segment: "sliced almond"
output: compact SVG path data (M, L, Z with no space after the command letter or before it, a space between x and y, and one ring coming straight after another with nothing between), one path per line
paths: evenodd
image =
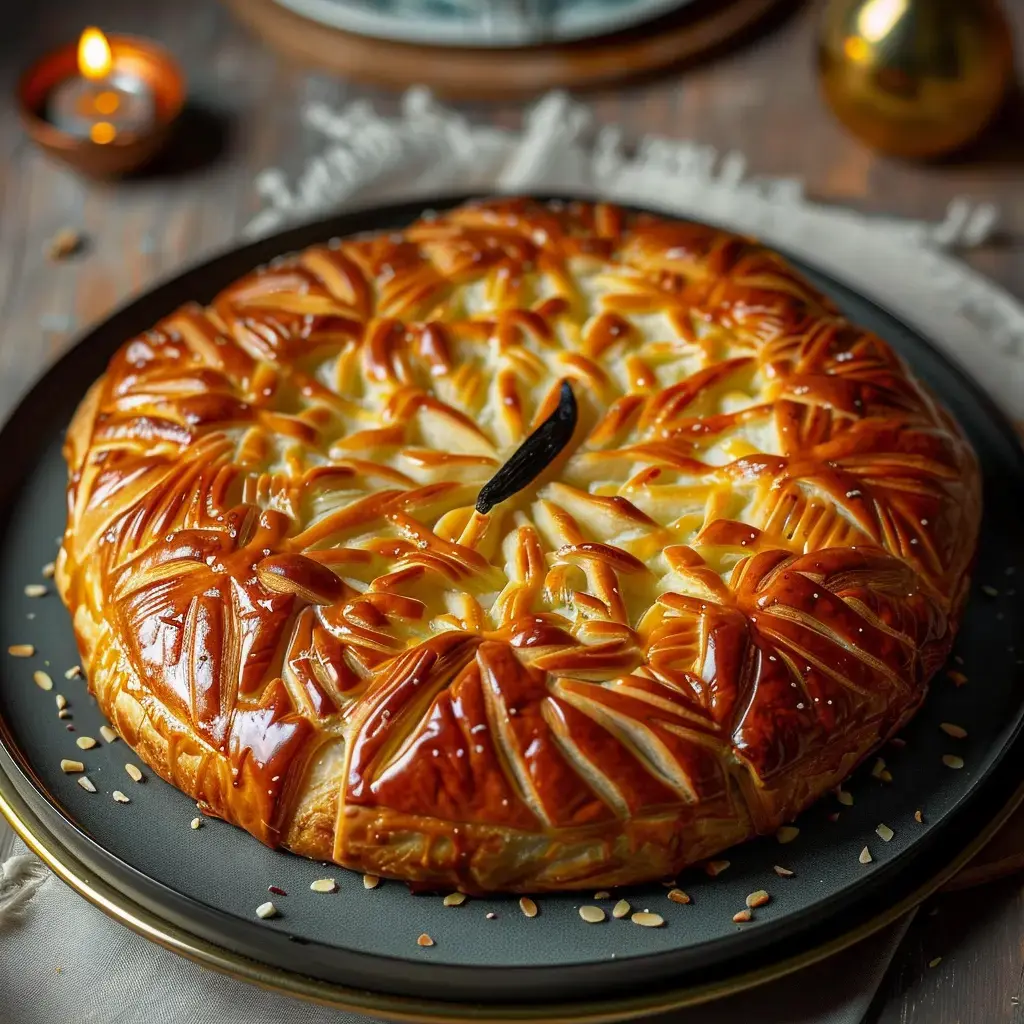
M256 915L262 919L267 919L276 916L278 912L273 902L268 901L256 907Z
M793 826L782 826L776 832L776 839L781 844L787 844L795 840L799 836L800 828Z
M869 849L865 846L860 853L858 859L861 864L866 864L871 863L873 859Z
M41 569L41 574L43 577L49 579L54 577L56 568L55 563L51 561L43 565Z
M733 915L732 920L736 923L744 923L752 920L752 912L748 909L744 909Z
M85 769L83 762L77 760L67 759L62 759L60 762L60 766L63 772L68 773L74 773L83 772Z
M37 670L33 672L33 680L38 687L45 691L51 691L53 688L53 681L49 674L41 670Z
M792 870L779 865L774 865L773 868L774 872L778 877L785 878L789 878L794 877L794 873Z
M97 791L95 786L87 776L82 775L76 780L79 786L90 793L96 793Z
M675 888L666 893L669 900L675 903L684 905L690 903L691 899L687 893L680 889Z
M705 863L704 868L705 873L711 878L715 878L730 867L731 862L723 859L711 860Z
M108 744L113 742L118 739L118 735L113 728L105 724L100 726L99 730L102 737Z
M58 261L63 260L79 252L84 244L83 234L71 227L66 226L58 230L46 244L44 252L51 261Z
M948 735L954 738L963 739L967 737L967 731L960 726L952 723L944 722L940 724L940 729Z
M621 919L627 916L630 912L631 908L629 903L624 899L620 899L615 905L612 910L612 916L617 919Z
M840 788L836 792L836 797L839 803L847 807L853 806L854 800L851 793Z
M664 920L660 914L645 911L633 913L631 917L632 922L644 927L660 927L664 925Z
M13 657L24 658L29 658L35 655L35 649L33 645L29 644L15 644L8 647L8 654Z
M591 905L584 905L579 908L579 915L581 919L588 923L602 923L606 918L605 911L599 907Z
M78 747L83 750L89 750L94 748L97 746L97 742L93 737L84 735L77 738L75 742Z
M331 878L326 878L313 881L310 885L310 889L315 892L322 893L332 893L337 891L338 887L335 879Z
M962 769L964 766L964 761L962 757L952 754L944 754L942 757L942 763L946 766L952 769Z
M433 939L426 933L422 933L417 940L417 945L421 947L430 947L435 944Z
M768 892L764 890L758 890L751 893L746 897L745 902L747 907L753 909L767 904L771 898Z
M125 764L125 770L131 779L138 783L143 781L143 774L137 766L129 762Z
M130 799L120 790L115 790L112 794L113 799L117 802L124 804L130 803Z
M538 912L538 908L535 902L528 897L521 897L519 900L519 905L522 912L527 918L533 918L537 916Z
M894 832L890 827L883 823L877 826L875 830L876 833L883 841L888 842L894 837Z
M362 879L364 888L368 890L375 889L380 883L380 877L370 874L364 874Z
M34 584L29 584L24 587L24 595L30 598L40 598L44 596L48 593L48 589L44 584L32 583Z
M445 896L443 902L444 906L449 907L454 907L461 906L467 900L467 894L460 892L454 892Z

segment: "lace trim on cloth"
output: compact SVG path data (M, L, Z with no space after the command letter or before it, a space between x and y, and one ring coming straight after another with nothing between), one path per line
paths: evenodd
M880 304L917 329L973 374L1011 417L1024 421L1024 306L1009 293L956 259L951 250L983 245L997 227L998 211L992 204L955 199L940 222L878 216L808 201L799 179L751 177L744 155L693 142L648 136L630 153L623 147L621 130L613 126L596 129L588 109L559 92L546 95L527 112L522 133L476 124L434 100L426 89L407 91L397 117L385 118L363 99L336 111L316 102L303 111L304 123L324 137L324 148L293 178L277 167L260 172L254 184L266 207L246 226L249 237L266 235L288 224L322 215L343 206L461 193L520 193L595 196L713 222L761 238L818 268Z
M39 888L50 876L49 871L34 855L24 854L10 857L0 867L0 929L18 919Z

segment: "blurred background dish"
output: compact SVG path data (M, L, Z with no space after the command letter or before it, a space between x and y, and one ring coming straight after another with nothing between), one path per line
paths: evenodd
M321 68L365 85L396 89L423 84L442 97L478 100L534 98L548 90L605 87L698 61L750 38L795 5L795 0L570 0L500 0L470 4L469 0L381 0L394 10L417 8L422 16L395 20L394 27L404 37L369 34L335 26L318 17L313 9L338 12L349 7L353 0L222 0L240 22L252 29L267 45L289 59ZM508 32L471 42L472 24L481 29L500 12L504 18L514 11L520 12L518 44ZM559 18L568 26L573 13L580 27L585 14L595 32L601 23L606 29L598 36L557 38ZM454 18L472 9L461 21L462 41L443 38L459 24ZM613 13L621 30L612 32L610 18ZM533 32L534 42L527 43L523 29ZM376 0L354 0L367 6Z
M471 47L513 47L579 40L623 30L695 2L691 0L274 0L281 6L329 27L395 41Z

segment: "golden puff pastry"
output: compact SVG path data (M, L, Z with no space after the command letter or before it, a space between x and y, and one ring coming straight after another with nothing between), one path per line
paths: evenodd
M272 262L223 291L209 307L187 306L124 345L82 403L66 439L71 508L57 575L100 706L142 758L170 783L264 842L364 872L465 891L590 889L659 878L745 839L774 830L832 787L914 713L950 647L965 596L980 516L979 469L962 433L881 339L852 325L776 253L720 230L599 205L504 199L466 205L395 232L339 240ZM571 439L529 484L481 515L474 507L481 489L556 407L567 382L579 408Z

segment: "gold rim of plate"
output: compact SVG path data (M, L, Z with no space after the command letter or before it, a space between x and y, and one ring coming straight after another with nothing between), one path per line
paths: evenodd
M899 903L853 929L817 947L781 961L713 983L663 991L654 994L571 1004L560 1003L511 1006L449 1003L361 991L259 963L198 937L134 902L82 864L72 852L61 845L16 790L7 773L0 768L0 811L27 846L62 880L101 911L143 937L202 966L275 992L351 1012L366 1013L412 1024L453 1024L469 1020L542 1021L546 1024L605 1024L709 1002L777 979L818 962L861 941L913 909L955 876L989 841L1024 800L1024 783L1020 784L1009 800L959 854Z

